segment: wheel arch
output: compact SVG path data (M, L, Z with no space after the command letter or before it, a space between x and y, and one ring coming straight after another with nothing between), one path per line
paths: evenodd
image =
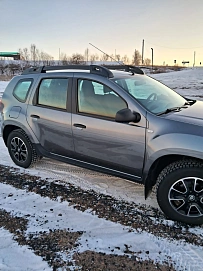
M191 159L202 162L203 164L203 160L191 156L179 155L165 155L161 157L160 157L152 163L152 164L149 169L147 174L144 177L145 195L145 199L147 198L152 190L153 187L156 183L158 176L163 169L170 164L176 161L182 160Z
M2 137L3 135L3 139L6 146L7 146L7 140L10 133L15 130L20 129L21 129L21 127L13 125L8 125L4 127L3 133Z
M4 139L6 142L9 154L14 163L19 166L25 168L27 168L31 166L35 163L40 159L40 157L36 150L35 145L31 142L29 137L24 130L17 126L12 125L8 125L7 129L5 129Z
M18 129L22 129L29 137L32 143L33 142L34 142L33 138L31 134L29 132L24 126L20 125L11 124L7 124L3 129L3 131L2 136L5 144L7 147L7 141L9 134L13 131Z

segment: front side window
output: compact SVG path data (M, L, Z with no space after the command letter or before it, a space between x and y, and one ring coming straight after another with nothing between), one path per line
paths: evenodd
M62 109L66 109L67 98L68 80L67 78L47 78L42 80L39 87L38 96L38 105L40 105L57 108Z
M106 86L100 83L94 81L88 80L84 80L80 79L79 81L78 79L78 111L79 113L83 113L102 116L102 117L115 118L117 111L121 110L122 109L127 108L127 105L125 101L116 93L113 90Z
M13 94L15 98L21 102L25 102L30 89L31 85L33 81L32 79L27 79L23 80L20 80L15 87L13 91Z
M138 101L142 105L148 110L153 113L159 114L170 108L183 106L185 104L186 100L177 93L171 89L157 81L147 76L143 75L131 75L133 76L128 76L120 78L113 78L112 80L121 87Z

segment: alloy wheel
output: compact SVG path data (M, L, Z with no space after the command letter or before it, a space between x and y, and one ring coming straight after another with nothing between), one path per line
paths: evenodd
M11 141L11 151L13 154L13 155L18 162L25 162L27 160L28 152L26 145L22 139L18 137L14 137Z
M171 187L168 194L168 198L171 205L174 210L182 215L183 215L191 217L198 217L203 215L203 179L195 177L187 177L179 180L174 183Z

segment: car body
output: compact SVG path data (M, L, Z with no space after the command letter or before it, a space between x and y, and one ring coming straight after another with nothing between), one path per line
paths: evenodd
M2 98L2 136L12 158L17 165L26 168L44 156L79 166L110 174L145 184L145 197L147 197L153 186L157 186L157 197L160 207L168 217L178 221L193 224L203 224L203 218L203 113L203 102L186 99L164 85L144 74L140 69L130 66L116 66L106 67L93 65L87 66L76 66L57 66L33 68L24 71L22 75L14 77L7 86Z

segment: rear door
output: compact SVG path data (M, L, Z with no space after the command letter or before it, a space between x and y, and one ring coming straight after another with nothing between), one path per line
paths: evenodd
M39 141L41 145L46 151L60 155L67 156L72 156L74 148L73 143L71 123L71 98L72 76L59 76L51 77L47 76L40 79L39 80L38 88L34 94L30 99L27 110L27 120L31 128L35 134Z
M121 123L115 122L115 115L118 110L129 107L128 102L120 95L111 88L100 82L92 80L78 78L74 84L76 85L76 94L75 98L76 104L75 113L73 109L72 126L74 139L75 151L78 159L107 168L122 172L135 175L140 178L143 166L145 149L146 118L142 115L139 123ZM131 110L137 111L136 107L131 106Z

